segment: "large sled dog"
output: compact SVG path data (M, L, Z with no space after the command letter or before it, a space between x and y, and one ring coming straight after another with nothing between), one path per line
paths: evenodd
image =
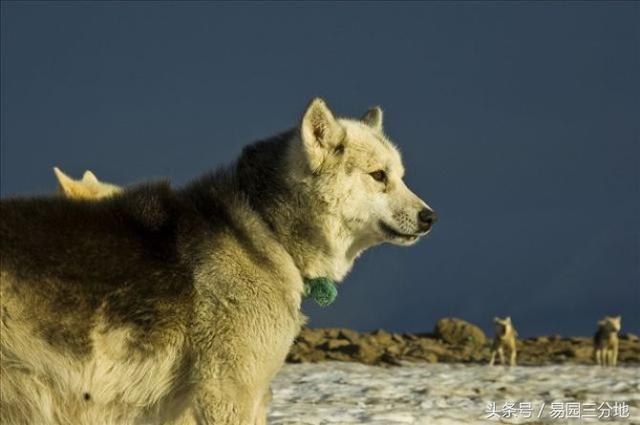
M384 242L409 246L430 230L436 216L431 209L405 186L400 155L382 132L382 111L374 107L360 120L336 118L323 101L317 98L308 106L298 128L246 147L234 166L202 178L178 191L163 183L140 185L97 201L57 197L1 200L0 207L1 302L0 422L4 424L130 424L169 423L189 409L200 424L254 424L262 420L270 382L283 363L292 342L304 320L300 310L304 278L326 277L341 282L363 250Z

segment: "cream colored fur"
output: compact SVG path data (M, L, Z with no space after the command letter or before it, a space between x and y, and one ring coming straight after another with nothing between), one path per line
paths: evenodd
M95 175L91 171L86 170L81 180L74 180L63 172L58 168L54 166L54 172L58 181L61 190L64 195L71 198L80 199L98 199L114 195L122 191L120 187L112 184L99 181Z
M127 357L122 345L131 337L126 328L105 330L99 322L92 334L93 352L90 362L80 363L69 357L51 350L43 340L33 338L28 317L20 315L20 302L6 287L17 278L4 273L2 279L3 305L12 309L11 328L3 316L0 373L2 378L0 412L2 425L61 424L107 424L111 425L158 424L229 424L256 425L266 423L266 413L270 395L269 384L279 370L304 319L299 312L303 282L287 252L272 246L264 247L262 254L280 266L278 271L256 270L249 261L242 267L253 272L249 275L241 268L229 268L230 259L241 266L244 257L243 247L230 238L224 243L221 255L220 246L210 248L212 258L204 262L196 277L202 301L196 303L195 320L191 332L180 326L173 331L174 339L162 347L153 347L153 356ZM187 346L198 348L193 353L194 359L213 359L182 365L176 363ZM243 293L233 288L234 283L244 279L260 282L255 291ZM255 223L248 223L256 233L266 237L268 230ZM219 347L205 342L222 338L234 342ZM184 341L187 334L196 334L203 341ZM211 281L221 282L214 295L209 288ZM200 385L196 388L190 378L194 374L199 376ZM18 365L25 373L7 372ZM90 394L91 400L82 400L85 393ZM257 361L268 354L268 362ZM275 320L280 328L271 327ZM217 329L212 329L212 323L217 323ZM237 302L246 307L236 308Z
M617 365L619 345L619 338L618 334L621 328L621 316L612 317L606 316L598 322L598 327L597 336L594 342L594 354L595 360L598 365L615 367Z
M501 365L506 365L505 353L505 349L509 350L509 365L512 366L516 365L517 352L516 347L517 333L512 324L511 317L502 318L494 317L495 331L496 331L492 348L490 363L489 363L492 367L495 363L497 353L499 357Z
M124 377L135 376L135 370L145 370L144 366L131 362L125 363L132 371L123 369L121 364L115 364L107 359L122 357L117 352L120 342L126 340L128 334L124 332L119 335L111 334L107 337L101 336L98 331L95 335L98 348L104 349L109 355L105 356L107 360L103 362L97 359L92 371L95 382L105 378L105 373L113 373L113 369L121 371ZM80 181L74 181L67 178L58 168L54 168L65 196L76 199L96 200L117 193L122 190L119 186L108 184L93 185L85 191L83 187L87 173L91 173L94 180L99 181L90 171L85 172L85 178ZM272 398L272 392L270 387L262 397L260 405L257 409L255 425L267 425L268 406ZM176 421L176 425L184 425L196 423L194 410L190 408ZM171 365L175 357L175 352L168 352L164 364L164 368ZM171 374L165 374L164 378L159 379L163 385L170 384ZM159 390L164 386L157 383L153 386ZM89 389L87 393L92 394L95 392ZM153 398L159 398L157 393ZM80 186L80 191L76 188ZM143 388L148 386L144 384ZM178 403L178 411L180 406Z

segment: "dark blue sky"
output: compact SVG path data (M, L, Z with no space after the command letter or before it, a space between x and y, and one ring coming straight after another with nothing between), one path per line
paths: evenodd
M88 167L106 180L122 184L166 176L179 186L205 171L234 160L243 145L295 125L310 97L323 96L338 114L359 116L370 105L381 104L386 112L385 128L404 153L408 184L439 212L440 219L431 236L412 248L382 247L366 253L342 286L337 302L325 311L306 304L311 325L416 331L430 330L441 316L460 316L490 329L492 316L510 314L522 334L592 334L596 320L605 314L623 314L623 329L640 332L640 6L634 2L600 3L327 3L97 3L2 3L1 196L54 191L53 165L77 176Z

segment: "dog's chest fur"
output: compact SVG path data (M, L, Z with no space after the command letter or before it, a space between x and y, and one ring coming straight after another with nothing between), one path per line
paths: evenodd
M616 330L601 326L598 329L594 337L594 345L598 348L611 348L617 346L619 338Z

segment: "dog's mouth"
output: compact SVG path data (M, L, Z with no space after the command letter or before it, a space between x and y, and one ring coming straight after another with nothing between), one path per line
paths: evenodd
M379 225L382 232L391 239L400 240L406 242L413 242L417 240L422 234L412 234L402 233L396 230L392 227L380 220Z

